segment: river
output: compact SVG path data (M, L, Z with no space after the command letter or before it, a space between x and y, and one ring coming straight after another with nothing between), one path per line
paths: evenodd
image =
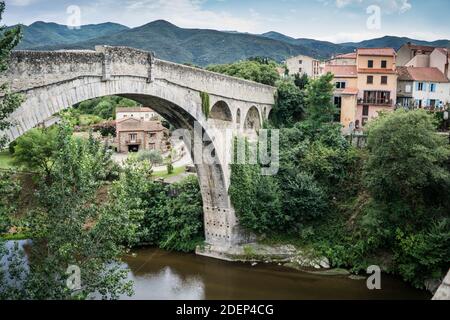
M382 299L390 300L395 299L408 300L431 299L431 294L425 291L417 290L399 279L386 275L382 275L381 282L382 290L367 290L366 280L353 280L345 276L329 276L317 275L298 271L273 264L260 263L253 266L249 263L228 262L190 254L170 252L153 248L141 248L133 250L130 254L123 257L124 265L130 267L129 279L133 280L135 293L132 297L124 296L120 299L159 300L201 300L205 299L220 300L253 300L257 299L270 300L361 299L365 300ZM30 241L19 241L20 247L25 248L30 245ZM9 240L6 246L11 248L14 242ZM4 255L1 262L6 262L8 257Z
M135 294L132 298L124 297L122 299L190 299L194 300L209 299L284 299L288 300L313 299L361 299L365 300L380 299L431 299L431 294L413 288L399 279L386 275L382 275L382 290L367 290L366 280L353 280L345 276L321 276L289 269L281 266L261 263L253 267L248 263L238 263L222 261L190 254L174 253L152 248L135 249L132 255L128 255L124 259L131 271L129 277L135 281Z

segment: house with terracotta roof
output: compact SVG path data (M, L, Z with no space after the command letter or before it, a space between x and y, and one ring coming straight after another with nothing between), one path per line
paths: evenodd
M140 107L136 108L116 108L116 137L117 149L119 153L136 152L142 150L156 150L162 153L167 151L169 131L161 124L161 121L156 118L158 116L152 109L144 107Z
M337 55L330 59L326 61L326 64L329 65L356 65L356 60L357 56L355 51L351 53Z
M338 118L346 131L353 129L360 130L371 119L377 117L380 111L389 111L394 110L397 92L396 51L392 48L362 48L353 53L340 56L344 59L332 59L327 64L324 71L333 73L335 85L334 100L335 104L340 111ZM339 60L354 59L355 64L343 64L339 65Z
M398 67L398 71L399 77L397 104L404 107L410 108L441 109L445 106L450 103L450 82L446 75L437 68L431 67L422 67L418 68L412 67Z
M449 66L450 62L450 49L446 48L437 48L431 53L430 58L430 63L429 67L433 67L438 68L449 80L450 78L450 70Z

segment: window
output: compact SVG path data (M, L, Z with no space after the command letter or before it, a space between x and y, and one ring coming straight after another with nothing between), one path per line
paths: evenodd
M373 60L368 60L368 68L373 68L374 62Z
M417 85L417 90L420 91L424 91L424 83L423 82L419 82Z
M337 108L340 109L342 104L342 98L340 97L334 97L334 103Z
M436 92L436 84L435 83L431 83L430 86L430 92Z
M411 85L406 85L405 88L405 92L407 93L411 93L412 88Z
M129 133L130 142L136 142L137 140L137 134L135 133L131 133L130 135Z
M303 62L303 60L299 60L299 64L302 64Z
M373 84L374 77L372 76L367 76L367 84Z
M365 117L369 116L369 107L368 105L364 105L363 108L363 113L362 111L363 116L367 116Z
M302 68L299 68L299 72L302 73Z
M381 63L381 68L386 69L387 67L387 61L386 60L382 60Z
M388 77L386 76L382 76L381 79L381 83L382 85L386 85L388 82Z
M346 82L344 81L340 81L336 82L336 88L339 89L345 89L346 87Z

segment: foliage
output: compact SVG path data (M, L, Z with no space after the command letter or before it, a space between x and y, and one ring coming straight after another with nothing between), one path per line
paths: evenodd
M333 78L333 74L329 73L320 77L320 78L311 80L306 87L305 96L307 119L316 125L326 122L332 122L337 112L336 106L334 104L332 99L334 94L334 87L332 82Z
M57 138L58 130L55 126L50 128L36 128L32 129L17 139L14 154L14 164L20 167L24 167L30 171L42 170L46 175L50 174L53 162L53 158L57 151Z
M201 103L202 107L202 111L205 117L206 118L208 119L210 111L210 97L208 93L206 92L200 92Z
M230 64L216 65L208 66L207 70L253 81L268 85L275 86L276 81L280 79L277 69L278 66L275 62L260 58L255 58L251 60L242 61Z
M265 176L261 175L261 167L256 164L248 164L250 155L250 146L247 141L243 142L236 137L234 141L234 148L235 160L237 155L239 143L245 143L246 149L246 164L237 163L231 164L231 184L229 190L230 197L240 219L240 222L243 227L261 233L271 232L278 229L282 222L281 201L279 187L277 181L271 176Z
M101 132L99 133L103 136L101 137L116 137L116 125L115 121L105 121L103 122L102 122L93 126L92 127L93 131L96 132Z
M403 209L396 214L406 214L407 216L397 216L401 220L406 219L406 223L416 224L422 221L421 214L428 215L432 213L424 208L428 207L437 209L440 207L450 209L447 199L450 189L450 173L446 165L450 155L450 149L445 138L436 134L436 124L431 116L424 110L411 111L399 110L391 114L382 116L368 126L368 142L369 156L365 168L365 179L367 187L375 199L386 202L397 202Z
M135 156L138 161L149 161L151 164L156 165L163 163L164 160L161 154L161 153L156 150L140 150Z
M450 220L449 217L432 222L429 228L413 233L407 233L397 228L396 237L398 245L395 251L395 261L400 274L406 281L410 282L419 288L423 288L424 281L430 278L436 279L440 279L446 275L450 261L449 251L450 247Z
M21 188L18 182L13 178L13 174L10 172L0 172L0 194L2 195L0 198L0 235L4 233L8 232L11 226L11 217L15 214L17 207L17 202L19 193Z
M11 93L7 83L0 84L0 94L2 97L0 100L0 132L1 132L11 127L12 125L8 119L9 115L15 111L21 104L23 100L22 95ZM9 28L8 29L4 26L0 26L0 73L5 72L8 66L8 59L12 50L19 42L21 38L21 27ZM0 135L0 151L4 148L8 141L7 135ZM0 22L2 19L5 8L5 2L0 0Z
M126 210L134 223L130 225L136 228L127 234L134 235L128 239L128 243L155 245L170 250L193 251L198 243L203 240L203 218L202 201L198 183L195 177L191 177L179 183L172 185L166 185L149 179L151 173L148 161L140 162L136 160L130 160L127 164L119 180L113 185L112 196L116 210Z
M299 74L295 74L294 78L294 82L297 87L301 90L302 90L306 89L307 85L308 85L309 81L308 75L305 73L301 75Z
M39 180L38 204L36 208L29 212L27 220L33 245L28 259L30 263L20 272L13 270L17 277L23 280L20 288L3 286L1 294L7 298L34 299L85 299L95 294L105 298L117 298L120 294L131 294L131 283L126 281L127 273L121 266L119 258L125 251L121 245L128 235L124 231L123 225L131 224L127 211L112 210L110 206L100 204L96 202L96 192L108 174L110 155L99 143L92 139L86 140L74 139L71 130L66 125L59 128L56 141L58 146L50 176ZM68 290L66 283L68 276L66 269L72 265L81 268L81 288L76 291Z
M298 88L292 80L282 80L277 83L277 89L276 103L270 115L270 119L272 123L276 126L281 127L289 127L293 125L297 122L303 119L305 114L304 103L304 92Z
M115 119L115 111L117 107L134 107L138 106L138 103L132 100L126 98L115 96L104 96L106 97L97 98L89 100L84 101L74 106L78 111L79 109L80 114L93 115L105 120Z

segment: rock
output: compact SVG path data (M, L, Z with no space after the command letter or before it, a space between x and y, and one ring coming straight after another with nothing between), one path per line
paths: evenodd
M324 257L319 263L320 266L325 269L329 269L330 268L330 264L328 258Z
M436 293L433 298L433 300L450 300L450 271L449 271L443 281L439 288L437 289Z
M315 264L312 266L316 269L321 269L321 266L319 264Z
M257 265L257 264L258 263L254 262L252 263L251 264L252 268L253 267Z

